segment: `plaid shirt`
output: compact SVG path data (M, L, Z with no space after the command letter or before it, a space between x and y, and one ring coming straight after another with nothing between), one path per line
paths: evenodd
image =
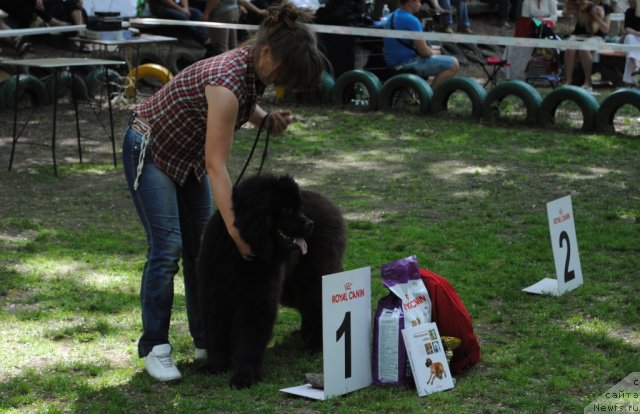
M135 112L147 121L151 128L151 154L156 165L182 186L192 169L200 182L205 176L204 149L208 106L205 95L205 87L209 85L222 86L234 93L238 100L239 107L235 125L236 130L249 120L257 101L263 94L265 87L254 72L251 51L251 47L242 47L211 58L202 60L181 71L175 78L154 95L134 108Z

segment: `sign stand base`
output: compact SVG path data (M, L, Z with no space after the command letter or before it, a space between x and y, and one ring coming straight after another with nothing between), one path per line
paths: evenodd
M545 278L538 282L526 288L521 290L528 293L537 294L545 294L555 296L560 296L557 279Z
M312 388L311 384L305 384L305 385L293 387L282 389L279 391L291 394L309 398L317 400L324 400L328 397L325 396L324 390Z

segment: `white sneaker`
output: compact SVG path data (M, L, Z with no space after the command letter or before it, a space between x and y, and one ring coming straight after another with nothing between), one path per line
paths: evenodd
M168 344L155 345L152 350L144 360L144 365L147 372L153 377L160 381L169 381L181 379L181 375L174 363L171 356L171 346Z
M199 348L195 348L195 361L204 361L207 359L208 355L207 349Z

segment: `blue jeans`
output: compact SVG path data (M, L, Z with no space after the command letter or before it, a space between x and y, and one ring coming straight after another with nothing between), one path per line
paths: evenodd
M468 14L468 9L467 4L465 0L459 0L457 8L457 18L459 27L470 27L471 23ZM453 25L453 20L451 12L451 0L438 0L441 7L449 11L449 13L443 14L444 22L445 25Z
M153 7L152 12L155 17L163 19L168 19L185 21L189 20L194 21L202 21L203 12L198 9L193 7L189 7L191 17L189 18L181 12L172 8L160 5L160 6ZM200 27L193 27L189 26L184 29L188 31L191 38L193 39L201 45L204 45L208 40L208 33L207 29Z
M196 270L195 265L202 232L212 213L212 197L208 179L200 183L192 173L183 186L177 184L154 164L149 146L144 157L144 163L137 190L133 189L143 136L130 128L125 133L123 144L123 161L125 177L137 212L145 230L148 244L147 257L142 276L140 295L141 300L143 333L138 343L138 352L140 357L146 356L155 345L169 343L168 334L174 295L174 277L179 269L179 261L182 256L186 307L190 333L197 348L206 348L203 330L198 308Z

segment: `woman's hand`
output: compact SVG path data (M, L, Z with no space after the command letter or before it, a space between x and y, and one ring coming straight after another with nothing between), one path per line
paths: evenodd
M254 256L249 244L245 242L235 227L230 231L230 235L234 241L240 253L244 260L253 260Z
M268 114L269 118L267 119L265 127L270 132L275 134L279 134L286 130L288 126L293 120L291 113L287 111L282 111L278 112L272 112Z

